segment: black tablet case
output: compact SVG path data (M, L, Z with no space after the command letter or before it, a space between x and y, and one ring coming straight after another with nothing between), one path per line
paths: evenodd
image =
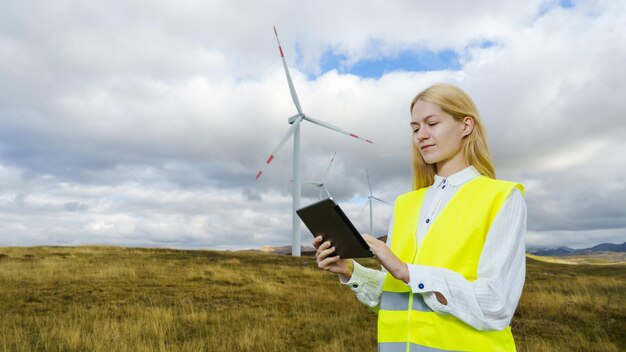
M329 241L337 249L331 256L338 255L343 259L373 257L374 255L365 241L359 232L350 221L340 207L336 204L332 198L328 198L296 210L296 212L314 236L322 235L323 241Z

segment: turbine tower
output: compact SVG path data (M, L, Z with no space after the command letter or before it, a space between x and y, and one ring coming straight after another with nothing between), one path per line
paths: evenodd
M315 186L318 187L319 191L319 197L320 201L323 198L322 193L323 190L326 194L329 199L331 196L329 192L324 183L327 176L334 160L336 153L337 152L335 152L332 157L329 164L327 169L321 181L317 182L309 182L307 183Z
M369 187L370 194L368 198L370 211L370 230L369 234L373 236L374 236L373 231L373 200L376 200L386 204L391 205L391 204L379 198L373 196L373 194L370 180L368 170L366 169L367 178Z
M300 221L295 211L300 208L301 189L300 168L300 123L305 120L318 125L350 136L370 143L374 142L319 120L314 119L304 114L302 110L287 66L282 48L280 44L276 28L274 26L274 31L284 68L292 99L298 113L290 117L287 122L292 125L281 139L278 145L270 155L261 169L256 176L257 181L261 176L265 168L269 165L277 155L289 137L293 134L294 145L293 160L293 199L292 222L292 256L300 256L301 252Z

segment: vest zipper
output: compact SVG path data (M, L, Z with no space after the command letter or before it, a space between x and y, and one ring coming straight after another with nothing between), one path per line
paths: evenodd
M410 352L411 336L411 315L414 296L414 294L409 285L409 301L407 309L407 325L408 337L405 352ZM415 247L413 257L410 263L414 265L418 250L417 238L416 237L415 243Z
M410 352L411 336L411 314L414 296L414 294L409 285L409 303L407 309L407 325L408 337L405 352ZM418 239L415 235L415 243L414 252L413 256L411 260L411 264L415 264L415 262L417 255L419 246L418 245ZM419 219L419 214L418 217Z

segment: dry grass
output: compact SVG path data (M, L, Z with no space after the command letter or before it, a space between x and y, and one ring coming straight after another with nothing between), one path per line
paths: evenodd
M0 248L0 351L359 351L376 351L376 316L357 301L348 289L339 285L336 277L318 270L313 259L241 252L189 251L162 249L140 249L109 247L38 247L34 248ZM520 351L621 351L626 347L625 322L626 266L578 266L543 263L529 259L526 288L512 326ZM376 266L375 262L366 260L365 265Z
M513 330L519 346L528 351L626 351L626 265L575 265L546 263L527 258L527 278L521 301L513 321Z

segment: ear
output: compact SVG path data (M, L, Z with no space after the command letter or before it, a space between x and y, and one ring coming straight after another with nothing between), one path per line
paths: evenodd
M463 137L468 135L473 131L474 125L475 124L474 119L470 116L465 116L462 121L463 125L462 135Z

